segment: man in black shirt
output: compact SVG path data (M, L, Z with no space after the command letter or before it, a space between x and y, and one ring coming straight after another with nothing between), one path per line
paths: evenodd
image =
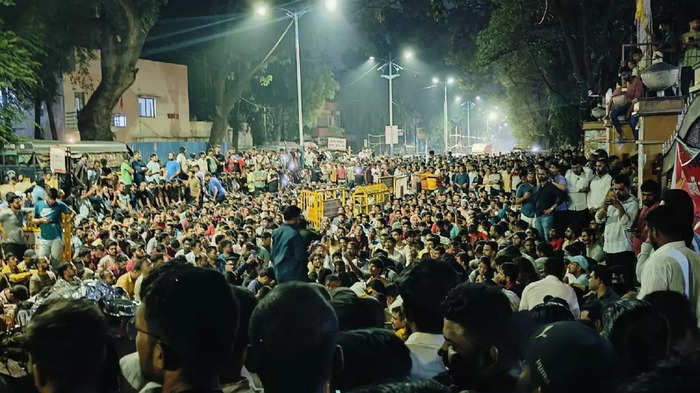
M136 313L134 325L137 332L136 343L142 374L146 379L162 384L162 393L189 393L220 392L219 375L230 355L238 327L239 307L223 275L213 270L197 268L189 264L166 264L152 271L143 281L141 289L141 303Z
M553 224L554 215L553 214L558 204L558 189L553 185L550 177L545 169L537 169L537 186L534 191L531 198L533 199L535 204L536 228L540 235L549 243L549 231Z
M133 177L134 184L139 185L145 181L145 177L147 170L146 164L142 160L142 154L138 151L134 153L133 159L131 163L132 168L134 171L134 179Z

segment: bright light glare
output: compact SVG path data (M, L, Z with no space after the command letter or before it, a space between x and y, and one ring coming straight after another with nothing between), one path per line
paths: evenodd
M533 152L538 152L542 149L538 146L536 145L532 147L531 150Z
M257 6L255 10L255 13L260 16L266 16L268 13L268 8L266 5L262 4L261 4Z
M370 62L374 62L375 61L375 57L374 56L370 56L369 59Z
M451 77L447 79L447 83L450 84L454 83L455 81L456 80L452 77Z
M462 97L460 96L456 96L455 98L455 102L458 103L460 103L462 99Z
M438 84L440 82L439 78L435 77L432 78L432 83L434 84Z
M67 140L68 143L74 143L75 141L73 137L68 137Z
M338 6L338 0L326 0L325 2L325 6L327 10L332 12L337 10Z
M412 59L414 55L413 51L409 49L405 51L403 56L405 60L410 60Z
M480 96L476 96L476 100L479 101L481 100Z
M496 112L490 112L488 116L489 120L492 121L497 119L498 115Z

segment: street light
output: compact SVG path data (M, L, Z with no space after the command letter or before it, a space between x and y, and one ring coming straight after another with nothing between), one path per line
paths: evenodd
M480 96L476 96L475 98L478 102L479 101L481 100Z
M258 5L255 10L255 13L260 16L266 16L268 12L268 10L267 6L263 5Z
M407 49L406 51L405 49L403 56L405 60L410 60L414 57L414 53L411 49Z
M369 59L369 61L373 63L374 61L375 63L375 58L374 56L370 56Z
M329 11L334 12L337 10L338 6L338 0L326 0L325 3L326 9Z
M462 99L462 97L460 96L456 96L455 98L455 102L457 103L461 103Z
M299 26L299 18L307 13L311 11L311 7L306 7L301 9L295 10L280 7L279 9L284 12L286 16L292 19L294 23L295 33L295 49L296 71L298 114L299 147L300 155L300 167L304 168L304 146L303 123L302 90L301 70L300 49ZM326 0L325 4L327 11L335 11L338 7L338 0ZM267 5L261 4L256 7L256 13L261 16L265 16L268 14Z
M452 77L445 78L443 83L444 87L443 116L443 123L444 131L443 129L444 137L444 145L445 153L447 153L449 147L448 136L448 115L447 90L447 86L453 84L456 80ZM429 87L436 87L440 83L440 79L434 76L432 79L433 84Z
M377 71L380 71L386 67L388 67L388 74L382 74L381 77L388 80L389 92L389 126L392 133L393 133L393 80L401 75L397 72L403 70L403 67L394 61L390 53L388 60L382 65L377 68ZM390 155L393 155L393 137L392 135L390 146ZM409 51L404 52L404 57L411 57L414 55ZM373 55L370 59L374 59Z

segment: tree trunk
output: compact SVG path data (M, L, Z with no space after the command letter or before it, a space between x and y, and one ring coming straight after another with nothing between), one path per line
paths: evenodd
M45 102L47 109L47 113L52 139L56 140L59 138L58 137L55 120L53 109L52 107L53 103L49 101Z
M38 98L34 100L34 139L43 139L43 133L41 127L41 109L42 101Z
M121 2L118 12L103 17L123 18L119 24L106 24L103 28L100 45L101 74L102 78L98 86L78 116L78 126L82 140L112 140L113 136L111 131L112 117L112 111L124 92L132 85L138 71L136 64L141 53L144 41L153 23L143 22L143 16L134 9L130 8L128 3Z
M214 111L213 119L209 141L211 145L220 145L224 139L228 125L228 115L233 108L226 106L222 108L221 106L217 106ZM237 132L234 130L234 134Z

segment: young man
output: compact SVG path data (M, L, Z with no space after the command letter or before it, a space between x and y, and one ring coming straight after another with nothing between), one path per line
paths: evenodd
M512 312L509 301L502 291L495 287L482 284L461 284L449 292L441 307L444 316L443 333L445 340L439 352L452 380L460 390L487 392L512 392L516 381L515 374L519 362L515 341L509 329Z
M50 265L48 260L44 257L38 259L37 264L37 270L31 277L29 281L29 290L31 297L38 293L44 288L53 286L56 283L57 279L54 273L50 269Z
M141 303L135 316L136 346L142 374L144 379L162 384L162 393L188 392L193 393L215 392L220 391L219 378L222 367L229 358L238 327L238 304L222 274L210 270L197 268L187 264L173 264L158 267L144 279L141 289ZM203 302L198 300L200 296L207 301Z
M614 198L607 199L595 215L596 221L600 224L605 223L603 248L607 265L611 267L617 266L621 272L623 280L622 289L626 290L631 289L634 285L635 268L636 258L632 250L632 226L636 218L639 209L636 199L630 195L630 189L629 177L622 175L617 175L613 181Z
M254 310L250 320L249 331L250 344L247 349L246 368L260 377L266 393L303 392L326 392L332 375L340 375L343 365L342 349L336 344L339 327L338 320L324 290L320 286L306 283L291 282L279 285L263 298ZM284 330L285 334L280 334L280 329Z
M457 273L447 264L429 260L413 264L399 275L397 282L403 303L403 312L412 333L405 342L411 352L412 366L411 377L422 379L429 379L446 370L438 351L445 341L442 334L443 330L443 316L439 306L447 294L458 282Z
M618 365L614 350L609 341L603 338L593 329L577 321L564 321L546 325L538 328L527 340L523 366L518 383L523 392L572 393L583 393L588 392L609 393L614 391L616 373Z
M544 273L545 277L538 281L533 282L529 284L523 289L519 310L530 310L539 304L544 303L544 296L549 295L561 298L568 302L570 310L576 319L580 316L580 309L577 297L572 287L562 282L566 268L564 263L561 259L555 258L547 258L544 265Z
M58 190L52 187L47 194L47 198L35 204L34 211L34 222L39 224L41 230L38 253L38 257L50 256L53 265L57 266L60 260L63 247L62 214L70 214L72 219L75 214L67 205L58 200Z
M95 392L103 390L105 382L104 378L106 370L112 370L118 367L113 357L105 356L111 345L111 340L108 334L109 330L104 316L93 301L82 299L57 299L41 305L33 316L26 332L27 351L30 355L29 369L38 392L43 393L72 392Z
M700 310L700 260L700 256L688 247L685 242L686 230L685 226L678 224L682 221L672 207L663 205L651 210L647 216L647 222L649 233L649 239L655 250L646 261L641 276L641 287L637 298L643 299L647 294L661 290L670 290L681 293L688 297L697 314Z
M25 209L23 209L23 198L13 193L8 193L6 197L8 208L3 208L0 212L0 224L2 224L2 245L5 253L12 253L18 256L23 256L26 249L26 242L23 231L23 225L25 218Z
M275 230L272 236L272 256L271 260L278 283L297 280L302 281L306 281L307 274L305 265L307 258L303 240L297 228L302 210L295 206L289 206L283 211L284 223L279 228Z

